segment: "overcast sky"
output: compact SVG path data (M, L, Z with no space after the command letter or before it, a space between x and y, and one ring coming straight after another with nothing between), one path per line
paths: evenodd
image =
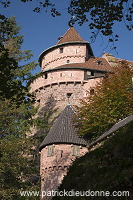
M33 59L37 62L39 56L42 51L51 46L55 45L59 37L65 34L65 33L69 27L68 22L71 16L67 13L67 9L65 7L70 0L55 0L57 3L57 8L62 12L62 16L53 18L48 11L47 14L44 9L41 13L34 13L33 10L37 5L36 1L32 2L23 3L18 0L13 0L9 8L3 8L0 4L1 13L8 17L15 16L17 21L18 25L21 25L21 32L24 36L24 42L22 48L25 50L31 49L34 55ZM98 36L95 42L91 43L90 35L91 37L91 32L86 22L83 26L79 26L77 23L74 27L78 32L84 40L89 41L93 50L95 56L101 57L103 52L111 53L116 57L128 60L133 61L133 31L126 30L125 25L116 23L114 29L119 35L119 40L116 44L117 48L117 52L113 51L110 51L110 47L106 48L107 42L107 38ZM39 66L36 71L39 72Z

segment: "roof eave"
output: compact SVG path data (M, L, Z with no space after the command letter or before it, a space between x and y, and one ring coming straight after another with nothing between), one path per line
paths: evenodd
M52 145L61 144L65 144L63 145L67 144L74 145L79 145L84 147L88 147L86 146L88 145L86 141L86 144L84 144L73 142L69 143L71 142L55 142L53 143L49 143L40 145L39 150L41 153L41 150L47 146Z
M74 69L87 70L97 71L101 72L110 73L115 73L113 71L105 70L96 69L85 67L79 67L81 66L77 67L69 66L71 67L62 67L54 68L43 71L43 73L49 72L50 71L54 71L64 69Z

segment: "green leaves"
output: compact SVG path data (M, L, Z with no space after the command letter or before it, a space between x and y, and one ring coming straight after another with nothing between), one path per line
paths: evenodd
M30 137L27 137L28 132L31 132L31 126L33 126L33 116L36 114L37 110L33 105L34 101L33 95L29 93L29 87L24 84L24 81L30 79L32 75L31 72L37 65L33 62L28 61L32 57L31 50L21 51L21 45L23 41L23 36L19 35L20 26L18 27L14 17L8 19L0 15L1 19L1 32L0 36L1 40L0 47L0 93L1 98L0 103L1 107L0 108L0 138L1 146L0 151L1 161L0 165L1 193L1 199L6 200L11 199L13 200L21 198L19 192L19 190L23 188L27 189L27 187L31 186L29 179L34 172L38 177L38 171L34 168L37 168L31 150L33 147L33 142ZM22 66L20 61L25 61L26 63Z
M115 74L109 74L107 78L103 79L100 83L98 83L95 89L95 93L94 95L90 95L82 100L81 103L81 107L77 107L79 121L78 119L77 121L78 123L79 133L84 136L91 140L96 138L101 134L107 129L109 128L120 120L126 117L131 114L133 114L133 109L132 94L131 89L132 85L131 81L131 77L133 74L133 70L127 65L129 64L124 61L123 61L120 66L119 66L114 69Z
M23 40L23 36L19 34L20 27L17 24L14 17L8 19L3 16L1 16L1 32L0 36L1 40L0 47L0 74L1 72L0 79L0 95L1 95L3 99L7 99L12 98L13 100L17 99L16 101L17 103L23 99L24 101L26 96L28 95L28 90L26 86L24 86L23 82L31 77L31 70L32 70L38 65L34 62L29 62L29 59L32 57L31 50L27 50L23 51L22 52L21 47ZM23 65L21 65L21 60L27 62Z
M119 1L117 0L112 1L112 0L107 1L103 0L104 1L100 1L94 0L96 1L92 1L86 0L88 1L76 0L71 0L70 4L68 8L68 13L75 16L76 20L75 22L78 22L79 25L81 25L86 22L87 22L91 30L93 30L92 36L92 40L95 36L93 33L99 32L97 33L101 34L100 33L105 36L109 36L109 42L111 42L118 41L118 37L116 41L113 35L114 33L113 26L116 21L120 22L124 21L125 26L129 31L133 29L133 23L132 25L133 17L132 15L133 11L133 6L132 1L126 0ZM110 37L112 38L113 36L113 41L110 41Z
M125 28L127 28L130 32L133 28L133 5L132 1L128 0L97 0L89 1L91 0L71 0L67 7L67 12L72 16L68 23L69 26L73 26L76 22L81 26L83 24L87 22L90 29L93 30L92 32L99 33L95 35L92 33L92 42L95 42L94 37L98 35L99 34L102 35L107 36L110 38L108 39L113 38L112 42L117 41L118 41L118 37L116 41L114 38L114 33L113 27L114 23L118 22L122 22L125 24ZM39 13L43 11L48 12L50 12L53 17L59 16L62 14L57 8L56 4L51 0L39 0L36 8L32 11ZM6 0L2 0L1 2L4 6L5 8L8 7L11 1ZM20 0L20 1L25 3L33 0ZM65 5L62 10L66 9ZM74 15L75 19L73 21L73 17ZM116 47L112 48L116 50Z

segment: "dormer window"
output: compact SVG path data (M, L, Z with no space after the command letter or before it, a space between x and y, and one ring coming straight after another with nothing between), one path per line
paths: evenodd
M102 65L102 61L98 60L96 61L97 65Z
M63 53L63 48L60 48L60 53Z

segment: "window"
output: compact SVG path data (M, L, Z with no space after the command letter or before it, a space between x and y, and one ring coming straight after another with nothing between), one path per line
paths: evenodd
M67 97L70 98L72 94L73 93L67 93Z
M54 152L53 145L49 145L48 147L47 145L47 157L53 156Z
M95 75L94 71L85 71L84 74L84 79L87 80L93 76Z
M90 90L90 95L93 95L94 93L94 89L92 87Z
M91 76L94 76L94 72L92 70L91 72Z
M77 145L73 145L72 148L72 155L75 156L80 156L80 146Z
M97 65L102 65L102 61L97 60L97 62L96 60Z
M63 48L60 48L60 53L63 53Z
M62 73L60 73L60 77L62 77Z
M67 60L67 63L70 63L70 60Z
M46 80L48 77L47 73L44 75Z

